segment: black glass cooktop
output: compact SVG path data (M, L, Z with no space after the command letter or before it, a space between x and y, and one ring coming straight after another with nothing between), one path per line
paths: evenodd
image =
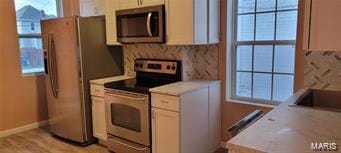
M155 79L156 80L138 80L135 78L131 79L124 80L106 83L104 84L105 88L120 90L134 92L147 94L149 93L149 89L152 88L164 85L171 83L172 82L163 81Z

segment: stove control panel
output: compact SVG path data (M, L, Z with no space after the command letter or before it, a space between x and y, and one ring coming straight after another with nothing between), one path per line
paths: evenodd
M176 74L180 66L178 65L179 63L179 61L163 60L156 60L140 59L136 59L135 62L134 68L136 72L151 72L155 73L172 74Z

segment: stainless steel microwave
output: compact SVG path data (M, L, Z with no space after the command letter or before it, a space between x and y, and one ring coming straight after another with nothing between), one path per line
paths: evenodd
M138 8L131 9L121 10L116 11L117 35L117 41L123 43L165 43L165 16L164 5L157 5L159 6L154 6Z

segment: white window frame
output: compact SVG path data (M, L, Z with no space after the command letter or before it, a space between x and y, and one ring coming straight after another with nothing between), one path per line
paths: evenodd
M57 17L63 17L63 0L54 0L56 1L56 5ZM19 43L21 38L36 38L40 39L42 38L41 34L21 34L17 33L18 35L18 41ZM22 74L22 69L23 69L21 65L20 66L22 75L25 76L30 76L34 75L32 76L39 75L44 75L45 73L44 71L42 72L23 73ZM18 25L16 23L16 29ZM20 55L19 60L21 57L21 52ZM19 44L19 50L20 48L20 43Z
M238 15L238 0L233 0L232 5L232 29L231 55L231 72L232 72L230 77L231 81L231 92L229 98L233 101L239 101L249 103L271 105L278 105L282 102L271 100L267 100L252 98L253 92L253 79L254 73L272 74L271 89L271 99L273 99L273 93L274 75L277 74L291 75L294 76L294 73L280 73L274 72L274 54L276 45L296 45L296 40L288 40L260 41L256 41L256 19L257 14L268 13L275 12L274 31L274 39L276 39L277 21L277 12L298 11L298 9L277 10L278 0L276 0L276 7L275 11L266 11L258 12L256 11L257 5L257 0L255 0L255 12L251 13L241 13L244 14L254 14L254 41L237 41ZM237 47L243 45L252 45L252 71L237 71L240 72L247 72L251 73L251 98L243 97L236 96L236 76L237 72L236 67L236 55ZM254 71L254 45L273 45L272 64L272 72L262 72Z

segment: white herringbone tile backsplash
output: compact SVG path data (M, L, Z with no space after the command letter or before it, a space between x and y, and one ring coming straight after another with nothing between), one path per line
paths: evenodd
M142 58L165 59L174 59L182 61L183 75L183 80L204 79L218 79L218 46L214 45L176 46L172 46L152 44L133 44L131 45L126 45L123 47L124 51L124 65L125 73L130 76L135 76L133 64L136 58Z
M309 51L305 52L305 70L304 72L305 76L304 80L304 84L306 88L322 89L333 90L341 90L341 76L339 76L339 74L341 70L341 52L339 51L318 51L310 52L312 51Z

